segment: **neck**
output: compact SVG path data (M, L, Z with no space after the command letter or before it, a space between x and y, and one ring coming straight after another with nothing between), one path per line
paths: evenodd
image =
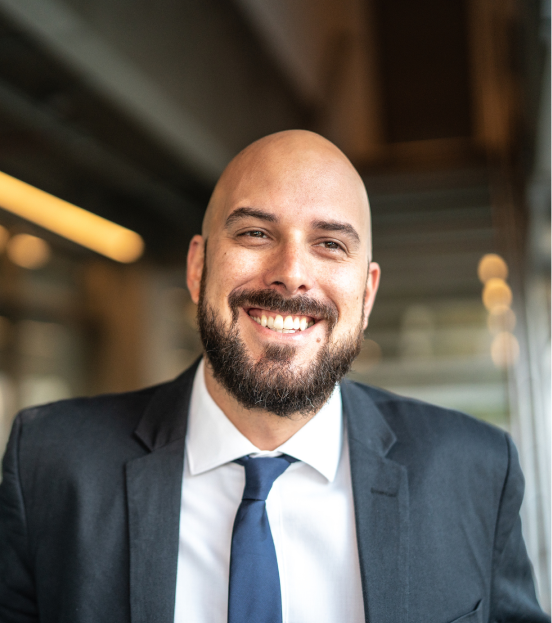
M281 417L261 409L246 409L215 379L209 363L205 358L204 372L207 390L217 405L237 429L252 443L260 450L272 451L276 449L290 438L310 420L314 414L295 414L289 417Z

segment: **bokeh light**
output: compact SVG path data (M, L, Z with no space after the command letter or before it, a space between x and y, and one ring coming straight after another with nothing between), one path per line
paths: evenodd
M489 311L497 307L510 307L512 300L512 292L510 288L502 278L490 278L485 284L482 296L484 305Z
M496 334L491 345L491 356L494 364L499 368L506 368L513 365L518 359L520 350L518 341L512 333L505 331Z
M516 317L514 312L507 306L498 305L490 311L487 321L488 328L491 333L498 333L504 331L513 331L516 325Z
M502 257L497 254L486 254L480 260L477 271L479 279L483 283L487 283L490 279L495 278L505 280L508 275L508 268L506 263Z
M7 245L7 254L10 260L17 265L29 269L37 269L42 267L50 260L51 252L50 247L47 242L38 237L27 234L17 234L10 239Z
M70 240L119 262L128 263L134 262L142 256L144 249L144 241L137 233L43 191L0 171L0 206L6 210Z

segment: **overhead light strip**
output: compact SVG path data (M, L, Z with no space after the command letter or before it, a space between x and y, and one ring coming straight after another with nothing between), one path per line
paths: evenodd
M0 207L80 245L103 255L118 262L129 263L136 261L144 252L144 242L139 234L52 195L0 171Z

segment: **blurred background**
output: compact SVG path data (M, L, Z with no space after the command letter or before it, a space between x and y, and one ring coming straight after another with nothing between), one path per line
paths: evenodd
M185 288L185 259L189 240L198 230L215 180L231 157L253 140L280 129L305 128L319 132L343 148L365 180L373 208L374 257L382 266L382 284L352 378L469 413L510 431L518 446L527 483L523 512L524 529L543 605L550 612L550 0L123 0L0 0L0 454L15 412L22 407L77 395L128 390L169 379L187 367L200 352L193 306Z

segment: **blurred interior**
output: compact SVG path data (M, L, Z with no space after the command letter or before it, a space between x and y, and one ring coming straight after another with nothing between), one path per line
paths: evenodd
M185 258L189 239L198 231L213 184L229 159L243 147L265 134L298 126L319 132L342 148L364 177L373 209L374 257L382 266L382 284L352 378L469 413L511 431L519 448L527 485L523 512L524 528L544 608L550 608L550 2L534 0L243 0L0 0L0 172L0 248L0 451L4 446L14 414L19 408L77 395L128 390L174 377L200 354L194 307L185 288ZM83 243L97 231L100 242L110 237L108 220L140 235L145 247L117 262ZM107 220L83 221L76 238L69 239L50 222L55 210L52 195ZM25 201L39 209L38 220L25 211ZM24 197L35 188L48 193Z

